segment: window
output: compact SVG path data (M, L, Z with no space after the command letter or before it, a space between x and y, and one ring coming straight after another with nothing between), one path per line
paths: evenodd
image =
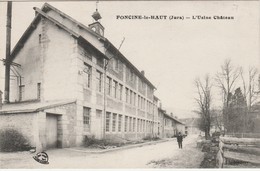
M133 131L132 130L132 117L130 117L129 120L129 132Z
M122 115L119 115L118 118L118 132L121 132L122 122Z
M119 70L119 60L115 58L113 60L114 66L114 70L117 71Z
M106 84L107 84L106 89L108 90L106 90L108 95L111 95L111 89L112 79L109 77L107 77Z
M119 99L122 100L123 89L123 85L119 84Z
M134 81L134 72L133 74L132 70L130 70L130 81Z
M99 57L96 58L97 62L97 65L103 68L104 64L104 62L103 58Z
M135 107L136 103L136 93L133 93L133 104Z
M116 130L116 124L117 114L114 113L113 115L112 122L112 132L115 132Z
M102 92L102 73L101 72L97 70L96 80L97 82L96 81L97 90L98 92Z
M142 126L142 120L140 120L140 132L142 132L143 131Z
M132 95L133 93L131 89L130 91L130 104L132 104L132 99L133 101Z
M92 55L86 50L82 48L80 48L80 55L83 55L81 56L88 58L86 59L92 60Z
M145 120L143 120L143 132L145 132Z
M84 130L89 132L90 130L90 108L84 107L83 108L83 120Z
M41 97L41 83L37 83L37 99L40 99Z
M128 120L128 116L125 116L125 132L127 132L127 128Z
M139 132L140 122L139 124L139 119L137 119L137 132Z
M115 99L117 96L117 89L118 83L115 81L113 81L113 95Z
M136 120L136 118L133 118L133 132L135 132Z
M106 112L106 132L109 132L110 130L110 115L112 115L108 112Z
M141 102L139 94L138 96L138 108L142 107L141 106L140 102L141 104Z
M129 97L129 89L127 88L125 88L125 92L126 96L125 95L126 101L125 99L126 103L130 102L128 101Z
M20 85L19 88L19 101L20 101L24 100L25 86L24 85Z
M87 65L89 64L84 63L83 76L83 82L84 88L90 88L91 80L91 66Z

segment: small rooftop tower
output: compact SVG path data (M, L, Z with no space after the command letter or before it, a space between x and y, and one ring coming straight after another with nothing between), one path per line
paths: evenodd
M98 0L96 3L96 10L92 15L92 16L95 21L91 24L89 24L89 26L93 31L102 36L104 36L104 27L100 24L99 20L102 18L99 12L98 11L98 6L97 8Z

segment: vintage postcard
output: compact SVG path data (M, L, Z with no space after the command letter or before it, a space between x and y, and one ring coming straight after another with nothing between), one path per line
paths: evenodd
M260 60L260 1L199 1L190 1L12 1L0 1L0 169L152 169L180 168L185 169L214 168L260 168Z

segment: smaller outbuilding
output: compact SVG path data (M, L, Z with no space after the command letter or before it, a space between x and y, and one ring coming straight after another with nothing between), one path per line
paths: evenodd
M164 110L160 108L158 108L159 122L159 134L160 138L168 138L175 137L180 131L183 135L185 132L185 124L180 121L175 117L174 118L173 114L167 114L166 110Z

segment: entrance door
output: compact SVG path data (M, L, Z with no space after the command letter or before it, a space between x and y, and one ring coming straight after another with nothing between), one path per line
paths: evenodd
M46 119L46 138L47 148L57 148L57 116L55 115L47 114Z

